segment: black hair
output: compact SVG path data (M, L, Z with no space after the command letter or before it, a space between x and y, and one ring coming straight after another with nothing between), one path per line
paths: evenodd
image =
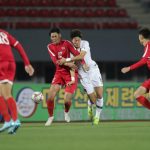
M150 39L150 30L147 28L143 28L139 30L139 35L141 35L146 39Z
M59 34L60 33L60 29L58 27L54 27L50 30L49 35L51 35L51 33L58 33Z
M71 39L75 38L73 37L78 37L82 38L83 37L81 31L78 29L73 29L70 34Z

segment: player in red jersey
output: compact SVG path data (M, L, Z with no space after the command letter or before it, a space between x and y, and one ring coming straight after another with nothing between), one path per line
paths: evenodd
M23 60L25 65L25 70L31 77L33 74L34 70L32 66L31 66L27 56L22 46L12 35L5 31L1 29L0 30L0 113L3 117L5 122L3 126L3 127L0 128L0 132L4 131L7 129L8 129L8 133L12 134L15 133L18 128L21 125L19 119L18 121L18 116L16 102L13 97L11 92L15 75L16 67L15 61L14 57L12 53L12 47L16 49L17 49Z
M144 53L141 59L136 63L130 66L122 68L121 71L122 73L126 73L130 71L140 67L146 64L149 70L150 68L150 30L146 28L144 28L139 31L139 39L140 43L144 46ZM137 101L143 105L145 107L149 109L150 109L150 103L147 98L143 96L143 94L148 93L150 94L150 79L149 79L142 83L142 85L135 91L134 95Z
M77 87L77 81L78 83L77 76L77 70L75 74L75 79L71 79L70 68L75 67L75 64L73 63L66 63L62 65L59 65L59 60L61 60L63 58L68 59L66 58L70 58L70 53L74 55L76 60L81 60L83 59L84 55L81 55L73 46L69 41L61 39L61 34L59 28L52 28L49 34L51 39L51 43L46 47L48 47L48 51L52 60L56 67L56 71L50 88L47 103L47 107L49 115L49 117L46 123L45 122L45 126L49 126L53 122L54 116L53 117L54 105L54 99L57 93L60 89L60 86L65 86L64 104L65 108L64 117L65 115L65 120L66 122L70 122L69 111L71 104L71 100L74 93ZM76 81L72 84L71 85L69 84L71 80L75 80Z

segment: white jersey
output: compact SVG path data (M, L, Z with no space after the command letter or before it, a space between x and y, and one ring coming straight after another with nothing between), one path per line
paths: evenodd
M89 47L89 42L84 40L81 40L80 47L78 50L79 51L85 51L86 53L85 57L84 58L86 64L90 67L94 66L96 63L93 59L92 61L91 55L90 46Z
M85 51L86 53L86 55L84 57L85 62L88 66L90 71L96 64L96 63L93 59L92 61L90 49L89 42L84 40L82 40L81 39L80 48L76 49L80 52L81 51ZM87 76L87 72L86 74L85 71L83 69L81 63L78 67L78 72L80 77L82 78L86 76Z
M94 92L94 87L98 87L103 86L102 78L98 66L94 60L92 60L91 55L89 44L89 42L84 40L81 40L80 47L81 48L77 49L80 53L80 51L85 51L86 53L86 55L84 57L85 63L88 65L89 69L87 72L84 71L81 64L78 65L78 72L81 84L82 84L88 95L89 94L90 94Z

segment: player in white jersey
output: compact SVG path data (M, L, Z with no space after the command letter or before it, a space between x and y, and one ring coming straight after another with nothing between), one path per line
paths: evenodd
M86 71L88 67L88 71L85 72L85 69L80 65L78 66L78 70L80 81L86 91L89 98L88 103L88 113L89 117L93 120L93 124L98 124L99 122L100 114L102 110L103 104L103 84L101 75L98 66L94 60L92 60L91 55L89 43L88 41L82 40L82 34L80 30L76 29L75 29L71 31L71 39L74 46L80 53L84 55L84 59L87 66L86 69ZM96 104L96 113L93 119L93 104Z

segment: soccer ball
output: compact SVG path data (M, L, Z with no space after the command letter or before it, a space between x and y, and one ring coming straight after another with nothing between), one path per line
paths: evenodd
M44 99L44 97L42 93L42 92L37 91L33 93L31 97L31 98L34 102L38 104L39 103Z

